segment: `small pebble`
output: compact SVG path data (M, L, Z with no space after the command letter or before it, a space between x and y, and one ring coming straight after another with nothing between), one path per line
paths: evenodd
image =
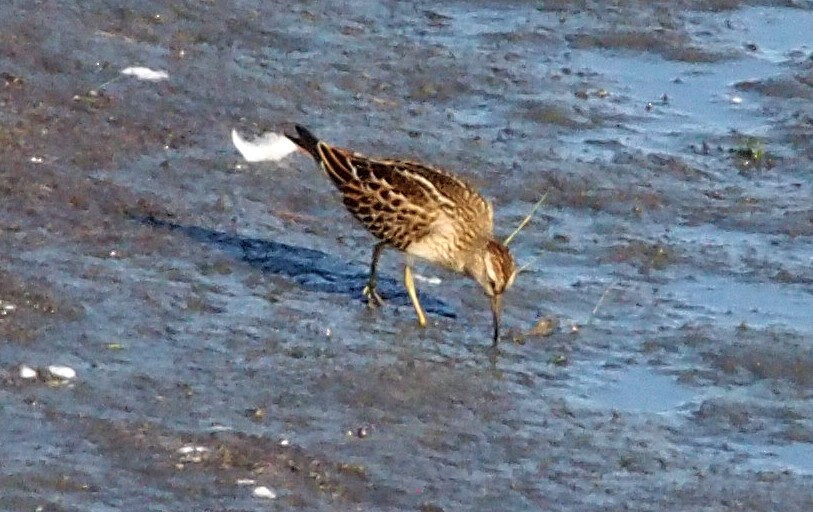
M265 486L258 486L253 490L253 494L255 497L267 499L276 499L277 495L274 491Z
M178 449L178 452L182 454L190 454L194 452L197 453L205 453L209 451L208 447L200 446L194 446L188 445Z
M253 420L258 421L265 419L267 413L265 408L261 407L254 407L246 410L245 413L247 417Z
M355 431L350 429L345 432L348 437L357 437L361 439L366 438L369 434L368 428L364 426L360 426Z
M282 439L279 444L282 446L289 446L290 442L288 439Z
M209 452L209 449L203 446L194 446L188 445L179 449L178 452L182 455L181 462L186 463L199 463L204 460L205 454Z
M22 379L28 380L37 378L38 374L36 370L26 365L21 365L19 370L19 374Z
M76 378L76 371L70 367L64 366L52 365L48 367L48 372L54 377L66 380L71 380Z
M538 321L530 331L528 335L544 337L549 336L559 329L559 321L557 317L551 316L545 316Z

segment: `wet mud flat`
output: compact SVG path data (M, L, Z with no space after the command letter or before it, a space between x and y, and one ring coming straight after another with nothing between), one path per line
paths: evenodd
M122 8L102 2L10 2L0 8L0 508L7 510L621 510L813 510L813 161L813 45L808 41L813 15L810 2L485 2L238 2L133 2ZM373 240L349 220L328 181L305 158L293 157L276 166L244 164L230 145L229 130L281 130L289 122L301 122L329 140L373 154L410 156L458 170L495 200L497 231L506 235L545 192L541 214L512 245L525 270L505 300L507 334L498 352L490 351L488 303L474 283L424 267L420 273L441 278L441 286L418 283L431 325L419 330L400 284L400 258L387 253L381 270L386 307L370 312L360 300ZM119 76L120 69L135 64L169 71L169 80L152 83ZM545 316L557 319L552 334L539 337L532 329ZM50 365L69 366L77 375L66 380L48 372Z

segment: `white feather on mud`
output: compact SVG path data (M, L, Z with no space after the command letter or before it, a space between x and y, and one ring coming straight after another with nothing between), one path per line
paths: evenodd
M244 139L234 128L232 131L232 140L234 145L246 161L250 162L273 161L279 161L297 150L297 145L285 136L277 133L268 132L251 141Z

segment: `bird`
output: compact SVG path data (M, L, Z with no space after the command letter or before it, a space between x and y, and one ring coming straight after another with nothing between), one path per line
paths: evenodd
M493 232L493 206L472 185L449 171L414 161L391 158L375 158L322 141L302 125L295 125L296 134L285 134L300 150L309 155L326 174L339 191L344 206L367 230L379 240L373 248L368 281L363 291L371 308L379 306L384 302L376 290L378 261L385 248L394 248L406 254L404 269L404 284L416 312L419 325L424 328L428 322L418 299L411 268L417 258L472 278L480 285L490 301L493 324L493 346L499 343L503 293L512 286L517 274L515 260L505 244L495 239Z

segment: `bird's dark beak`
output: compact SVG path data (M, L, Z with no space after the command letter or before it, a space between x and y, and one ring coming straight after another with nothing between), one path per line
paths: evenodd
M498 294L490 297L491 302L491 306L493 317L493 345L496 346L499 341L499 333L501 317L501 309L502 295Z

